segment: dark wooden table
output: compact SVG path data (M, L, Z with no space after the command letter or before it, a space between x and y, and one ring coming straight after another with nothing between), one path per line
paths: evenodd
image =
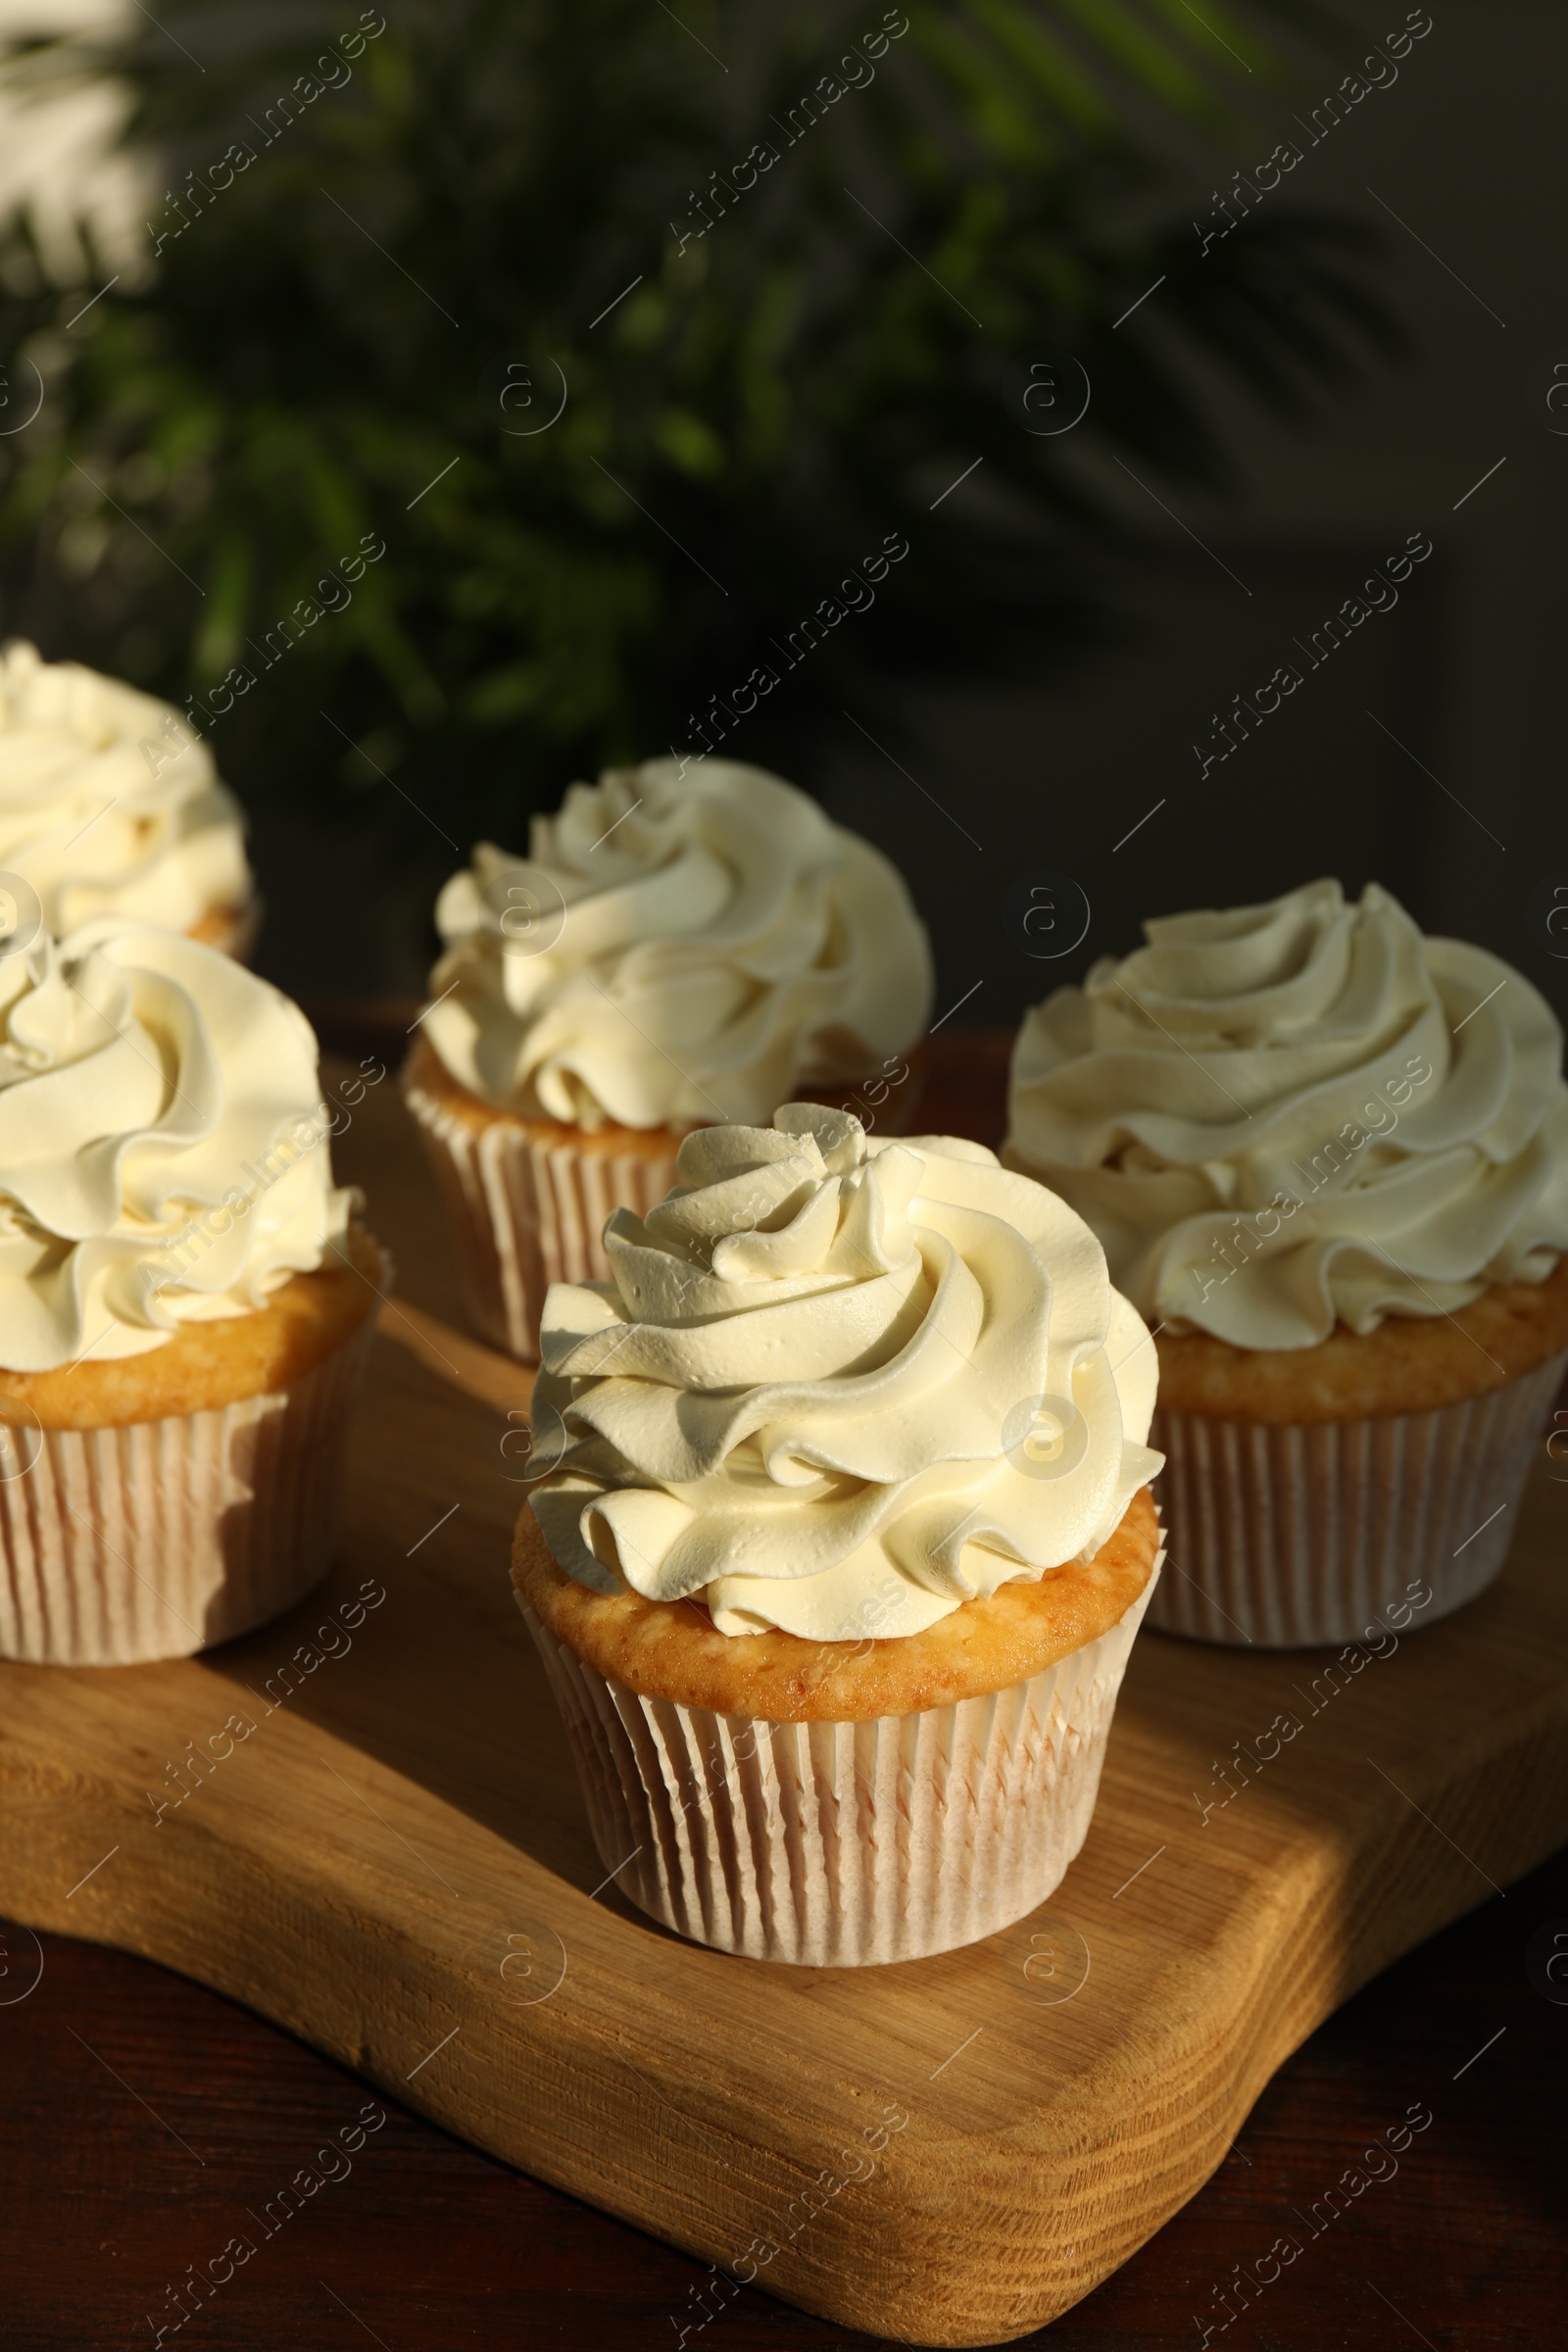
M705 2266L457 2142L274 2029L203 1988L117 1952L0 1926L0 2345L8 2352L67 2352L169 2343L293 2352L378 2342L389 2352L452 2352L460 2346L677 2347L682 2337L707 2352L873 2344L745 2289L703 2328ZM1155 2352L1221 2342L1242 2352L1372 2352L1424 2342L1436 2352L1530 2352L1568 2341L1562 2290L1568 2278L1568 1854L1563 1854L1412 1954L1343 2008L1280 2070L1210 2183L1130 2263L1037 2341L1058 2352ZM330 2183L183 2326L177 2292L190 2265L208 2266L257 2210L368 2106L385 2119ZM997 1137L1004 1045L993 1033L939 1036L920 1124ZM1362 2151L1414 2106L1431 2110L1432 2125L1314 2240L1295 2218L1356 2167ZM1293 2229L1304 2251L1245 2309L1225 2284ZM379 1037L361 1013L335 1012L332 1042L365 1050Z

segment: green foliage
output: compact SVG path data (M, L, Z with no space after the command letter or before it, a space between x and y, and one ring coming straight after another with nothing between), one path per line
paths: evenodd
M5 230L0 358L14 386L39 365L48 394L36 425L0 444L0 532L34 564L24 611L49 641L183 700L244 664L255 679L214 732L220 760L249 794L412 795L464 846L481 828L513 841L572 774L694 740L688 718L768 662L782 680L731 737L736 756L790 761L847 703L887 722L900 678L1042 673L1094 625L1088 554L1113 528L1090 486L1107 452L1196 485L1228 478L1211 388L1218 377L1284 412L1305 413L1387 335L1348 228L1276 200L1201 260L1190 222L1227 140L1243 145L1229 93L1282 72L1253 13L1151 0L923 0L906 19L867 0L759 10L688 0L677 15L635 0L404 0L377 34L375 10L201 0L156 25L143 12L107 51L77 39L19 45L7 71L18 88L109 72L130 94L123 145L159 171L146 257L67 331L84 292L48 284L27 220ZM1059 440L1022 431L1002 393L1007 363L1041 348L1074 352L1095 387L1085 425ZM844 619L788 675L772 649L891 533L909 541L868 613ZM264 665L284 616L338 603ZM387 550L338 595L345 558L381 540ZM1113 323L1163 273L1158 302ZM1179 127L1188 162L1148 124Z

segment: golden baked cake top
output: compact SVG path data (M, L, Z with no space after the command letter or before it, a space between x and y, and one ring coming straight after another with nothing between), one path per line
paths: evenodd
M524 1507L514 1531L513 1577L518 1596L562 1642L608 1679L648 1696L723 1715L772 1721L858 1722L927 1710L1014 1688L1098 1639L1124 1616L1148 1585L1159 1550L1159 1519L1148 1488L1141 1488L1090 1561L1070 1561L1039 1579L1007 1583L915 1635L824 1642L770 1629L741 1641L721 1635L699 1603L660 1604L631 1591L603 1594L574 1582L557 1562L532 1512Z

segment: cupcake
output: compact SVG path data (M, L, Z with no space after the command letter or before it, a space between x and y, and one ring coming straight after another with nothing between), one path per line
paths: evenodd
M93 918L111 914L182 931L237 956L249 953L261 915L245 855L243 818L236 800L217 778L210 751L181 712L152 697L74 662L45 663L30 644L14 640L0 650L0 891L26 904L5 909L4 937L21 943L43 928L61 938Z
M1086 1226L1060 1201L968 1142L869 1137L853 1114L796 1102L763 1128L733 1124L694 1131L678 1148L676 1187L645 1218L617 1209L604 1235L611 1280L551 1289L532 1410L537 1482L515 1533L514 1582L565 1722L603 1864L633 1902L685 1936L760 1959L836 1966L910 1959L977 1940L1030 1912L1054 1888L1086 1837L1120 1677L1158 1570L1158 1522L1145 1484L1160 1465L1144 1445L1156 1380L1153 1350Z
M827 1093L884 1134L906 1126L918 1089L913 1051L931 1009L930 947L898 872L872 846L829 821L803 792L756 768L723 761L663 760L571 786L558 815L534 818L527 860L483 844L440 895L436 919L446 946L403 1084L454 1217L469 1309L486 1338L529 1361L537 1357L539 1314L550 1283L610 1277L600 1238L613 1208L651 1211L672 1184L681 1136L703 1123L766 1122L776 1102L798 1092Z
M1014 1052L1006 1162L1060 1192L1101 1238L1114 1280L1155 1329L1160 1380L1153 1440L1168 1456L1162 1496L1171 1566L1152 1608L1151 1624L1214 1642L1288 1646L1374 1638L1380 1624L1431 1622L1478 1593L1501 1568L1523 1485L1568 1356L1568 1110L1558 1022L1526 978L1478 947L1424 935L1395 899L1374 885L1350 905L1336 881L1318 881L1262 906L1149 922L1146 947L1056 992L1026 1018Z
M42 1664L112 1664L188 1654L252 1628L297 1601L324 1572L333 1551L344 1430L369 1345L386 1271L379 1250L354 1220L355 1196L333 1188L313 1032L294 1004L228 957L177 933L104 917L57 943L50 935L0 960L0 1656Z

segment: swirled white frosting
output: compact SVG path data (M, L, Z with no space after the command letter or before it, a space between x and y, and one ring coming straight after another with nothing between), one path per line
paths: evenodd
M1083 988L1062 987L1026 1018L1014 1054L1006 1160L1061 1192L1100 1235L1115 1280L1152 1323L1200 1328L1241 1346L1277 1348L1311 1346L1341 1323L1364 1334L1389 1313L1427 1317L1454 1310L1494 1282L1543 1279L1568 1245L1568 1091L1562 1079L1562 1033L1546 1003L1521 974L1478 947L1424 936L1396 900L1374 884L1352 906L1331 879L1256 906L1150 921L1145 949L1096 964Z
M222 954L176 933L104 918L57 944L50 936L0 961L0 1364L19 1373L137 1354L163 1345L182 1321L236 1316L259 1307L291 1273L314 1270L344 1230L353 1195L333 1189L314 1033L294 1004Z
M217 777L211 753L178 711L158 700L74 662L44 663L30 644L15 640L0 651L0 870L20 874L40 897L45 926L58 936L109 912L184 931L215 909L240 909L253 896L239 805Z
M532 1501L555 1557L581 1584L664 1600L705 1599L718 1629L736 1636L774 1627L823 1642L903 1636L922 1629L973 1598L1094 1553L1162 1458L1145 1447L1158 1366L1144 1324L1109 1286L1102 1250L1071 1209L978 1146L938 1136L878 1145L847 1113L794 1103L767 1128L717 1126L687 1136L677 1162L682 1181L645 1222L617 1209L604 1236L615 1280L549 1291L532 1413L538 1452L562 1456Z
M425 1031L449 1073L490 1103L594 1127L608 1119L636 1128L768 1117L775 1102L804 1083L858 1082L919 1037L931 1006L929 945L898 872L870 844L832 824L804 793L758 768L709 760L687 774L666 759L570 787L560 813L533 819L529 860L483 844L441 893L436 919L448 950L433 970Z

